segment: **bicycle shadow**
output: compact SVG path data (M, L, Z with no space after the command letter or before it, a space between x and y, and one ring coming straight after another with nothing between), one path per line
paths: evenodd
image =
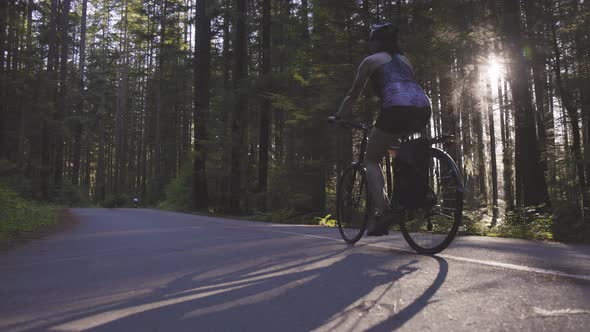
M375 326L372 327L368 330L374 332L383 331L391 331L399 329L404 324L417 314L428 305L430 299L433 297L443 284L448 274L448 264L446 260L437 256L432 256L437 262L439 266L439 270L437 275L430 287L426 289L422 295L416 299L409 305L394 316L389 318Z
M402 254L357 252L353 247L304 263L275 261L276 265L287 264L276 268L267 263L249 267L224 276L217 276L196 281L198 274L189 274L178 278L150 294L63 320L45 327L50 330L61 331L83 330L90 331L126 331L142 329L156 330L191 331L280 330L295 331L320 329L357 330L383 297L395 297L400 288L396 283L402 278L419 270L416 259L408 261L410 255ZM439 270L431 286L410 304L400 311L390 310L386 319L368 329L372 331L391 331L400 327L422 310L445 281L449 266L443 258L433 257L438 262Z

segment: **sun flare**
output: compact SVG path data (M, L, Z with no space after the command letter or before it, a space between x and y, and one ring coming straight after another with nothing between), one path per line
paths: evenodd
M499 60L494 56L493 56L489 58L488 67L488 75L494 83L502 75L503 67Z

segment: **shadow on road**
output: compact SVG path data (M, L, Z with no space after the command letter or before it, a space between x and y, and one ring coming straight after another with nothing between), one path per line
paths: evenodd
M418 313L425 307L427 306L430 300L442 286L448 274L448 264L445 259L435 256L434 256L439 266L438 274L429 288L412 303L394 316L391 317L377 325L373 327L369 330L373 332L382 331L391 331L399 328Z
M212 331L227 330L307 331L316 329L353 331L370 327L370 331L389 331L397 329L421 311L445 281L448 271L448 264L443 258L434 257L438 264L438 273L431 285L412 302L402 308L397 309L384 303L383 298L395 298L400 292L396 284L401 278L418 270L416 256L408 254L374 253L360 252L353 247L341 251L302 261L300 257L290 256L247 267L227 274L201 278L202 272L182 276L145 296L83 312L66 314L62 319L42 328L52 331L128 331L141 329L178 331L185 330Z

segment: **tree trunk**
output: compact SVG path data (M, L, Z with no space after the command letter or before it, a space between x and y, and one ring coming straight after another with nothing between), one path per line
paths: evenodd
M57 38L57 18L59 17L58 12L58 0L51 0L50 25L49 31L48 50L47 65L46 69L47 73L47 85L44 89L44 92L46 92L47 104L52 105L55 101L55 61L57 53L57 46L56 42ZM50 157L51 153L51 143L52 137L49 125L49 114L43 114L42 133L40 137L41 153L40 191L41 195L44 199L48 199L49 184L49 180L51 173ZM52 110L51 106L47 109Z
M303 31L302 35L304 40L308 41L310 36L309 29L309 7L308 0L301 0L301 19L302 31Z
M498 99L499 103L501 127L502 145L503 180L503 187L505 206L506 212L514 210L514 199L512 189L512 169L511 154L509 140L509 130L505 115L507 111L506 108L507 106L504 101L501 78L498 76Z
M207 159L207 152L204 144L207 138L206 123L209 114L210 96L209 88L210 72L210 59L211 27L206 0L196 0L196 20L197 24L195 34L194 84L194 135L195 139L194 146L195 155L193 173L193 206L197 209L207 209L209 204L206 167Z
M533 109L530 91L528 85L528 69L522 51L522 36L520 24L520 8L518 2L511 0L503 0L504 8L503 27L507 42L508 55L512 60L509 79L512 91L516 117L517 149L517 157L521 162L517 162L522 180L518 190L522 192L522 199L524 206L538 206L542 204L549 205L549 200L546 182L542 168L538 142L536 136Z
M482 105L481 100L479 97L473 95L473 92L470 91L470 97L473 108L474 128L477 144L477 172L479 192L482 204L487 207L488 195L487 197L486 164L485 152L484 133L484 124L483 117L486 112L486 105ZM478 69L476 69L475 78L477 81L474 86L481 87L479 80L479 74Z
M583 103L582 107L583 129L584 162L587 181L583 194L584 195L583 200L584 203L590 202L590 181L588 178L590 178L590 89L587 82L585 86L585 90L582 96ZM584 217L586 222L590 222L590 207L586 204L584 204Z
M98 145L98 158L96 168L95 197L97 202L104 202L106 194L106 187L105 178L106 174L105 170L106 164L105 149L106 141L105 137L106 135L104 125L104 121L100 115L97 120L98 124L98 136L99 140Z
M39 101L32 101L28 98L25 102L22 97L19 105L21 118L20 121L20 126L18 142L18 163L19 167L24 167L25 163L26 163L25 158L29 159L30 164L30 158L25 155L25 142L27 134L26 132L28 118L26 113L33 114L33 109L38 110L37 105ZM27 0L26 11L27 15L26 20L26 38L25 43L26 47L24 64L24 68L31 73L35 72L34 61L34 54L32 34L32 16L34 4L34 0ZM2 146L0 142L0 150ZM24 103L26 106L22 107ZM0 122L0 129L1 125L1 119Z
M79 70L79 80L78 84L80 97L78 104L77 112L78 117L83 117L85 96L84 87L85 89L84 80L85 72L86 50L86 33L87 27L86 23L87 19L87 0L83 0L82 5L81 30L80 41ZM79 179L81 154L81 143L83 128L79 120L75 131L74 142L73 173L72 176L72 182L75 186L79 183Z
M232 88L232 80L231 73L232 61L231 42L232 36L230 31L230 27L232 23L231 6L232 0L224 0L223 21L222 29L223 33L222 55L223 59L223 91L225 95L229 95L233 93ZM222 165L231 165L231 148L232 144L231 137L231 113L232 105L230 100L227 97L224 101L220 110L221 114L220 117L223 124L222 139L221 147L218 151L220 160ZM222 193L222 197L227 198L230 194L230 172L226 171L227 173L218 182L219 189Z
M451 66L450 57L444 67L444 72L440 74L440 87L441 113L442 134L453 135L457 136L458 132L457 129L458 117L455 106L453 102L453 83ZM453 159L458 163L459 169L462 169L462 165L460 155L460 145L454 143L450 146L445 147Z
M5 69L5 60L6 42L7 36L6 38L7 19L9 7L7 1L0 1L0 73L4 73Z
M6 44L6 34L8 10L9 9L7 1L0 1L0 96L3 102L0 103L0 159L4 159L7 158L6 153L7 149L6 144L7 137L6 136L7 128L5 116L6 112L6 103L7 91L5 87L7 83L5 82L6 80L5 58Z
M585 182L581 183L582 187L582 211L583 217L586 222L590 222L590 158L589 143L590 139L588 136L590 132L588 125L590 121L590 73L588 60L589 52L588 37L589 35L588 30L589 24L585 21L585 25L576 29L575 34L575 57L578 68L578 78L582 81L579 90L580 95L581 121L582 142L583 150L583 156L580 156L581 162L580 168L582 168L581 173L585 175ZM578 8L578 1L576 1L576 11L585 12L586 14L590 13L590 5L586 3L579 4L582 8Z
M67 75L68 47L69 40L68 31L70 4L70 0L64 0L61 15L61 26L60 30L61 38L61 55L60 66L59 91L58 102L55 119L59 126L63 126L63 122L67 113L67 92L68 88L67 83L68 73ZM64 148L64 133L63 128L55 128L56 133L55 138L55 147L56 145L55 160L54 181L57 186L61 185L63 176Z
M472 130L474 126L473 123L473 117L471 113L472 109L473 109L467 88L463 88L461 95L460 122L462 157L465 161L462 166L463 166L464 180L465 186L468 190L466 199L469 204L473 204L475 199L476 185L474 180L475 170L477 165L475 159L476 159L473 152L473 147L477 144L473 140Z
M558 43L557 26L554 18L551 15L552 18L550 26L553 50L555 57L554 69L555 77L555 82L558 94L567 113L572 129L572 143L571 150L574 157L575 166L578 180L577 182L580 190L580 195L583 195L585 183L586 183L584 171L584 166L581 148L580 128L579 127L578 108L574 103L573 97L566 86L562 77L562 71L563 69L561 61L562 59L561 50ZM552 15L552 8L547 8L548 13Z
M269 152L269 146L270 124L269 118L271 103L264 95L261 102L259 138L258 182L258 190L260 195L259 208L263 211L267 210L266 201L267 186L268 180ZM264 0L262 6L262 78L265 87L270 87L268 82L271 71L271 0Z
M492 86L491 77L486 80L487 105L489 129L490 141L490 147L492 186L492 226L496 226L498 215L498 180L497 169L496 146L495 126L494 115L493 101L492 90Z
M510 104L508 93L508 83L506 79L503 82L503 101L502 112L501 116L505 125L505 149L503 153L503 164L504 186L506 206L506 211L514 211L515 207L515 199L513 171L514 167L514 145L511 137L510 118L510 113L511 115L513 105ZM501 97L502 93L499 86L499 94Z
M116 141L115 148L114 185L114 191L117 193L126 191L126 165L127 167L126 128L127 96L128 48L128 43L127 39L128 29L128 22L127 18L128 12L128 3L124 0L122 17L123 21L123 35L120 41L119 49L122 54L122 63L119 63L119 75L117 85L116 120Z
M542 34L544 31L544 26L539 18L540 16L538 1L530 0L525 0L525 7L527 31L531 46L530 50L531 54L531 63L533 71L533 75L536 111L535 114L539 144L539 150L541 157L540 163L545 174L547 174L548 168L548 161L554 160L548 155L547 118L552 118L548 113L548 103L546 91L547 80L546 67L546 59L539 45L544 44L544 38ZM549 178L550 182L553 179Z
M233 79L235 92L237 97L234 104L234 109L232 123L232 148L231 163L230 184L231 188L230 193L230 210L235 213L241 213L240 199L240 195L242 191L242 172L243 156L245 148L245 133L247 116L248 112L247 97L244 91L246 80L248 76L247 67L247 27L246 23L247 13L247 0L236 0L235 42L234 47L234 75Z
M164 54L167 46L165 42L166 36L166 30L167 4L167 0L162 0L160 21L161 25L160 32L160 52L158 56L157 71L157 81L155 84L155 137L155 163L154 168L156 177L154 198L157 200L161 197L166 183L168 179L168 172L167 161L165 155L165 150L162 137L162 103L162 91L164 84Z

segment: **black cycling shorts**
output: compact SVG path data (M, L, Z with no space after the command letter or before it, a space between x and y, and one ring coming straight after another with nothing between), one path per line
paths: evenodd
M423 107L423 108L403 106L396 106L385 109L382 109L375 123L375 127L394 135L407 135L420 132L425 129L429 122L431 115L431 111L430 107Z

